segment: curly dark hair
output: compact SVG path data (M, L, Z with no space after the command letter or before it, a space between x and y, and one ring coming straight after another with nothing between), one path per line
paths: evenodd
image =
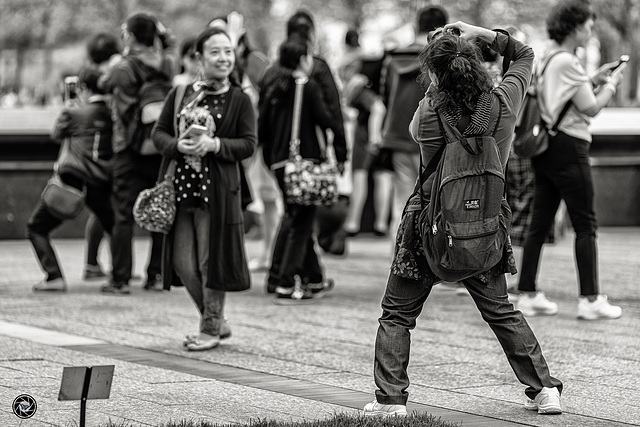
M596 20L596 15L588 0L563 0L556 4L552 9L546 20L546 27L549 38L560 44L581 25L583 25L589 18Z
M420 81L425 87L430 81L429 70L437 77L437 83L431 93L431 102L434 108L452 108L459 106L474 112L479 96L492 90L493 86L491 77L483 65L481 53L476 45L452 34L444 34L426 45L419 55L421 69Z

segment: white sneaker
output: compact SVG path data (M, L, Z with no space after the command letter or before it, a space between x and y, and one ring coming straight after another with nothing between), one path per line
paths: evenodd
M560 393L556 387L552 388L543 387L543 388L534 399L528 399L524 405L525 409L533 411L537 410L538 414L561 414L562 412L560 401Z
M374 401L365 405L363 415L370 417L378 417L401 416L407 416L406 405L387 405L379 404L375 399Z
M578 307L578 318L586 320L609 319L616 319L622 316L622 307L611 305L608 301L606 295L597 295L596 299L592 303L585 297L580 297Z
M34 292L64 292L67 290L67 286L66 282L63 278L60 278L49 281L43 280L36 284L32 288Z
M523 292L519 294L516 305L516 309L522 312L526 316L551 315L557 314L558 310L558 305L555 303L548 300L545 296L543 292L539 291L534 294Z

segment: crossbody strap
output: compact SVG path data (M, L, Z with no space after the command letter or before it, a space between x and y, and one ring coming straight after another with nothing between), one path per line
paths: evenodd
M299 136L301 111L302 107L304 86L308 81L308 77L304 76L295 77L295 87L294 102L292 123L291 136L289 147L289 153L290 159L292 159L300 157L300 141Z

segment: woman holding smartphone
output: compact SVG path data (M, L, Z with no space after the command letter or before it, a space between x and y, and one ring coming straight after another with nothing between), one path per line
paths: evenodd
M557 304L547 300L543 293L538 291L536 281L542 247L546 236L553 222L560 201L564 200L576 235L574 248L580 288L580 295L577 308L577 318L588 320L619 318L622 313L621 308L610 304L605 296L599 293L596 236L597 223L594 205L594 188L589 159L589 151L592 139L589 129L590 118L596 116L613 98L622 79L626 63L622 61L605 64L591 76L586 73L575 54L577 48L584 47L591 34L594 25L595 15L589 3L583 0L572 0L560 3L552 9L547 20L547 30L552 42L551 48L541 57L541 64L549 63L546 71L539 82L538 98L542 117L546 123L554 123L568 100L572 104L560 124L556 135L551 137L548 150L532 159L536 184L531 221L524 247L522 266L518 288L520 292L517 308L527 315L556 314L558 310Z
M164 175L171 160L175 160L175 183L177 208L177 215L170 234L165 237L163 261L163 281L176 284L174 276L185 285L201 316L199 333L187 336L183 344L190 352L215 348L221 340L232 334L224 318L225 296L227 291L242 291L250 288L250 278L244 249L240 183L240 162L252 154L256 144L254 111L249 98L229 77L234 68L235 56L229 35L223 29L209 28L199 35L196 44L196 58L202 67L204 79L191 85L176 88L168 95L162 112L153 134L154 143L164 157L162 171ZM198 126L205 126L206 132L200 133Z

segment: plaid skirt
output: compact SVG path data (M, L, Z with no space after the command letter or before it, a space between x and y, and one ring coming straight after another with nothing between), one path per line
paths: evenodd
M511 241L514 246L523 247L525 242L529 226L531 222L531 217L535 192L535 175L532 164L530 159L519 157L512 152L509 159L507 173L507 199L512 211L512 218L510 232ZM554 243L555 238L554 233L554 226L551 226L546 238L545 243Z

